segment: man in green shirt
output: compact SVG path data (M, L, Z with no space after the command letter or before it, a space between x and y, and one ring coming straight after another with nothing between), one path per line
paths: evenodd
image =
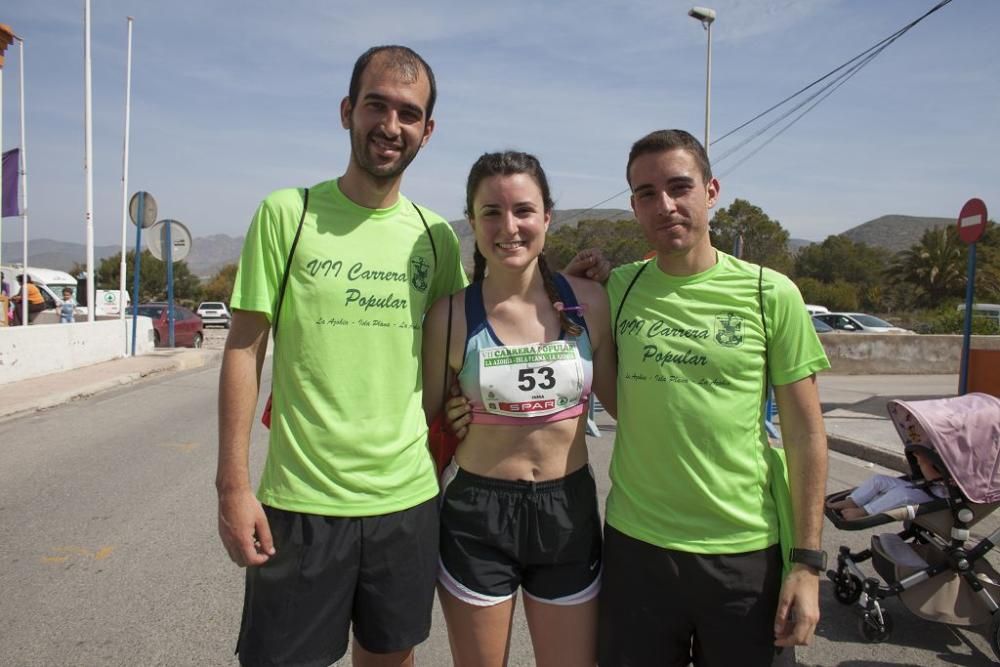
M340 109L342 126L351 133L351 159L343 176L305 190L279 190L263 200L247 234L232 297L233 319L223 359L219 399L220 445L217 479L220 536L232 560L249 569L238 650L243 665L329 665L347 651L349 627L354 623L354 664L404 664L428 634L437 558L436 478L426 447L426 424L421 405L418 356L422 315L434 300L465 285L456 235L444 219L410 202L399 193L403 171L433 134L436 87L432 70L420 56L406 47L375 47L359 57ZM257 497L251 489L248 466L249 440L269 331L275 327L272 425L269 450Z
M649 134L632 146L627 169L633 211L657 254L654 259L617 268L608 284L618 349L618 428L611 466L612 487L607 502L604 565L600 606L599 653L601 666L658 664L679 665L768 665L781 650L810 641L819 617L820 541L827 449L814 373L829 366L797 289L785 276L741 261L711 247L708 215L720 192L703 147L688 133L673 129ZM775 504L769 492L768 440L762 424L766 384L774 385L789 469L796 549L788 575L783 577ZM780 659L794 658L790 649Z

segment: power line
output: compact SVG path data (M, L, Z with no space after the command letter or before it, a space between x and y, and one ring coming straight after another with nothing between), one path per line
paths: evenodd
M721 174L718 176L721 178L726 176L753 157L765 147L780 136L806 114L847 81L859 69L864 66L862 64L849 75L842 78L839 82L832 86L826 94L821 97L804 111L770 137L763 143Z
M764 143L749 155L755 155L763 146L768 144L789 128L842 85L876 57L893 42L890 42L866 56L863 60L853 66L801 102L782 114L762 128L719 157L713 162L717 165L791 115L814 100L816 101ZM743 158L738 164L744 163L749 158ZM731 173L735 167L729 169L726 173ZM901 32L896 38L902 35Z
M921 16L889 36L819 78L733 129L709 143L713 145L720 142L801 94L857 60L861 59L871 52L877 49L882 50L926 18L953 1L951 0L943 0Z

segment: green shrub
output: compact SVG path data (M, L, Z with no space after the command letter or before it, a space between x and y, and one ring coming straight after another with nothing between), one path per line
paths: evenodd
M964 318L964 313L953 307L944 306L932 311L927 311L920 325L913 329L919 333L940 334L963 334ZM972 320L971 333L978 335L1000 335L1000 327L992 319L974 316Z
M806 303L825 306L832 311L857 311L859 307L858 289L855 285L842 281L838 281L831 283L824 283L814 278L808 277L803 277L795 280Z

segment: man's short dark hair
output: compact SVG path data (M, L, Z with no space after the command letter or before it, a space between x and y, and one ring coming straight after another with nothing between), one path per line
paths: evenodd
M679 149L688 151L695 160L706 185L712 178L711 165L707 154L703 146L696 138L686 131L677 129L653 131L634 143L630 151L626 171L626 178L631 187L630 171L631 166L636 159L645 154L666 152Z
M417 80L418 68L422 68L429 82L430 92L426 107L426 120L431 118L436 99L436 82L432 69L420 55L408 47L396 45L384 45L370 48L358 58L354 66L349 86L349 100L352 108L356 107L363 74L375 56L380 56L386 59L384 64L391 69L403 72Z

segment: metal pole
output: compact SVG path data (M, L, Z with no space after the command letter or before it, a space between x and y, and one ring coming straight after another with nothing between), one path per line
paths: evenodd
M22 228L22 265L27 268L28 260L28 215L27 210L28 202L27 191L26 142L25 115L24 90L24 40L17 37L19 45L19 74L20 130L20 149L19 153L20 163L21 208ZM22 298L22 321L28 322L28 299Z
M91 23L90 0L85 0L84 21L85 25L84 40L84 76L85 80L84 119L85 151L84 163L85 175L85 214L86 236L86 282L88 310L88 322L93 323L95 319L94 288L94 242L93 219L93 188L92 163L92 95L91 60Z
M145 203L144 201L145 195L144 191L138 192L137 209L136 232L136 245L134 259L134 272L132 306L133 313L132 320L132 331L131 356L135 357L136 351L137 320L139 303L139 292L141 261L141 233L144 226ZM124 303L121 308L124 310Z
M712 23L708 21L707 28L707 54L706 77L706 92L705 115L704 147L706 152L706 156L709 155L710 135L711 90L711 65L712 47L711 45Z
M125 313L126 285L126 253L128 218L128 171L129 149L130 115L130 101L132 54L133 17L129 16L127 20L128 35L127 42L127 56L125 102L125 112L123 150L122 183L122 211L121 234L121 249L119 291L119 319L124 321Z
M976 260L976 242L969 245L967 276L967 283L963 335L963 341L960 368L959 396L967 393L967 389L969 354L969 349L971 341L971 330L972 308L974 297L974 287Z
M171 235L172 221L168 220L161 223L165 225L165 247L164 258L166 262L166 268L168 299L168 319L169 347L175 347L175 316L174 307L172 241Z

